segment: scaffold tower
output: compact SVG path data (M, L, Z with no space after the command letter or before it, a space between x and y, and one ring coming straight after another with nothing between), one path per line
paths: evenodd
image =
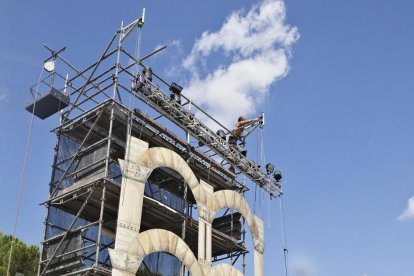
M42 203L46 208L39 275L110 275L113 271L113 257L108 252L116 248L120 224L118 217L128 171L120 167L127 158L132 139L137 143L145 143L149 150L162 148L171 152L192 172L204 191L211 195L221 191L224 198L235 193L241 196L232 196L232 200L242 205L243 195L250 190L246 178L273 198L282 195L280 183L281 175L270 166L265 169L247 158L242 146L229 142L230 131L182 93L182 87L174 82L169 83L163 79L149 66L150 58L166 47L162 47L142 57L130 53L129 48L137 48L126 39L137 31L139 36L144 20L144 16L115 32L98 60L80 70L63 56L65 49L55 50L44 44L50 55L46 60L42 78L30 90L34 100L25 108L42 120L57 113L60 117L60 123L53 131L56 135L56 139L48 199ZM142 209L139 232L162 230L175 235L186 244L202 266L228 259L233 264L240 262L244 276L245 256L250 251L245 242L246 232L249 228L255 238L254 251L263 250L261 226L253 215L246 217L247 207L238 210L225 203L217 204L225 209L212 217L202 213L215 208L211 203L199 204L199 194L195 193L185 175L176 167L160 166L153 169L144 182ZM155 252L142 259L135 275L189 275L191 268L184 266L185 262L166 252ZM207 231L210 224L211 242L200 247L200 230ZM53 63L59 63L62 72L56 71ZM263 119L253 127L263 126Z

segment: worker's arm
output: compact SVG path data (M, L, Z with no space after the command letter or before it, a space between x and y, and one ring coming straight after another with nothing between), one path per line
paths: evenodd
M256 122L260 121L263 118L259 117L254 119L242 121L238 122L238 127L242 127L247 126Z

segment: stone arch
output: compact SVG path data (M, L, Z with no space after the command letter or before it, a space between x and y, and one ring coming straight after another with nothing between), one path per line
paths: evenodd
M211 223L216 212L221 209L226 208L230 208L234 209L242 214L244 218L245 218L251 232L254 246L254 276L263 276L263 259L264 245L263 224L260 219L253 215L247 202L240 194L234 191L228 190L223 190L214 193L208 200L207 206L210 210L209 219ZM217 274L220 275L226 275L224 274Z
M210 217L211 223L217 211L224 208L230 208L235 210L242 214L243 217L245 218L248 225L251 233L254 238L259 237L260 231L258 228L256 221L256 217L252 213L248 204L246 200L243 196L236 192L231 190L223 190L214 193L208 200L207 204L211 212Z
M219 264L219 265L212 267L208 273L207 272L207 276L243 276L245 275L234 267L228 264Z
M139 234L138 238L139 246L138 257L139 255L139 262L138 266L140 265L144 257L152 253L161 251L166 252L173 255L178 258L189 271L192 276L204 276L204 272L201 267L197 259L191 250L185 242L179 237L173 233L169 231L161 229L152 229L143 232Z
M139 157L137 163L141 165L150 169L154 169L160 167L167 167L172 169L178 172L184 179L186 183L187 183L193 194L198 206L199 207L206 204L207 200L207 196L196 177L189 166L184 160L183 158L173 151L165 148L158 147L154 147L147 150Z

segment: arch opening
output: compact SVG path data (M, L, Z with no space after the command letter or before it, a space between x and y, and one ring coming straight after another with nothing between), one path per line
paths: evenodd
M155 276L170 275L180 275L180 271L182 266L182 262L175 256L171 254L166 252L158 251L145 256L135 276L146 276L151 275Z
M140 250L141 257L146 257L146 256L156 252L165 252L170 254L174 256L183 263L182 264L188 271L190 275L199 276L204 276L204 272L199 264L197 259L194 254L188 246L180 237L169 231L161 229L152 229L139 234L138 239Z
M147 150L140 156L138 160L138 164L151 169L163 168L167 168L172 170L178 173L183 179L187 184L189 189L191 189L193 196L197 206L204 204L207 200L207 196L205 192L201 186L195 175L189 166L183 158L176 153L166 148L155 147Z
M244 217L240 212L232 208L221 208L215 212L212 224L212 235L225 235L229 241L227 244L218 244L212 243L212 271L220 271L223 269L232 275L242 275L241 271L243 271L243 265L247 265L247 263L253 263L253 259L252 254L248 254L252 246L251 235ZM209 275L215 275L211 270Z

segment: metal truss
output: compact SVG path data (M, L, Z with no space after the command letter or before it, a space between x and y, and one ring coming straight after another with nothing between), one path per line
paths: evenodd
M221 138L218 134L208 127L180 104L163 92L160 87L148 81L148 82L137 90L137 94L144 99L155 109L191 135L224 159L229 163L237 167L240 171L273 197L278 197L281 193L281 188L278 182L262 171L257 164L252 161L247 159L235 146L231 145L225 140Z

